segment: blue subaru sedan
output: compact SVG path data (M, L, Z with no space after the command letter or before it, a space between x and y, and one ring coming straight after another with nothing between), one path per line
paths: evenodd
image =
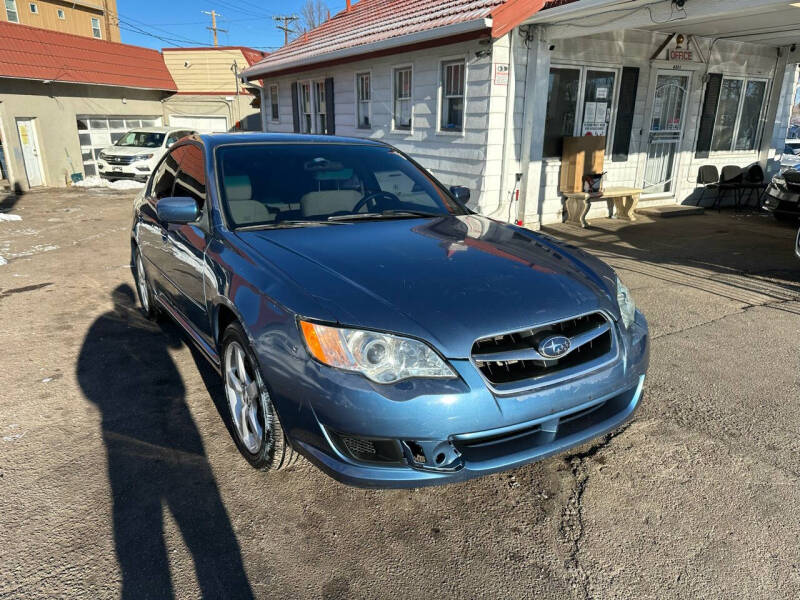
M173 318L221 374L235 443L253 467L265 470L284 468L300 454L341 482L367 487L413 487L459 481L520 466L559 453L613 430L630 418L640 400L649 358L648 327L629 292L611 268L578 249L549 236L480 216L467 208L468 188L447 188L407 156L387 144L363 139L267 134L224 134L184 138L163 158L135 203L131 240L132 264L143 309L151 319L163 314Z

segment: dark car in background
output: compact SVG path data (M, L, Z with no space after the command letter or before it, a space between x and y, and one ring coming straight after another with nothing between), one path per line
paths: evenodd
M612 430L630 418L640 401L649 358L648 326L628 290L610 267L578 249L546 235L485 218L466 208L467 188L446 188L400 151L377 141L333 137L266 134L220 134L188 137L169 150L135 203L131 242L133 269L143 308L151 317L162 311L173 318L222 375L234 438L242 454L257 469L273 469L287 465L297 452L334 477L349 484L376 487L414 487L462 480L519 466L568 449Z
M796 168L790 168L773 177L766 190L762 202L762 207L780 220L797 220L800 216L800 171Z

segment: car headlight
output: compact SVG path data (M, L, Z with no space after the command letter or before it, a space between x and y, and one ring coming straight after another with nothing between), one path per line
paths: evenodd
M635 319L636 306L630 291L617 276L617 299L622 319L626 327L629 328Z
M138 161L148 160L153 157L153 153L148 153L150 154L142 154L136 155L135 160Z
M101 159L105 160L107 157L106 153L102 151L98 154L98 158Z
M456 375L443 359L426 344L417 340L379 332L327 326L300 320L300 327L308 349L317 360L331 367L360 373L372 381L383 384L387 384L410 378L454 378Z

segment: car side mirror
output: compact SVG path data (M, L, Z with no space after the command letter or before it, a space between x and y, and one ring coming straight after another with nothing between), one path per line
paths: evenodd
M470 199L470 192L469 188L462 186L451 186L450 189L451 194L459 201L463 204L467 204Z
M158 220L165 223L174 224L185 224L194 222L199 218L200 214L199 208L197 203L192 197L166 197L158 200L156 207L156 211Z

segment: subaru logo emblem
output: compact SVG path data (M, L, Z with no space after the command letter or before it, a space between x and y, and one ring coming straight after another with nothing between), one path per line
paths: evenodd
M571 344L570 339L564 336L556 335L552 336L549 336L542 340L538 346L539 353L546 358L556 359L562 357L569 351Z

